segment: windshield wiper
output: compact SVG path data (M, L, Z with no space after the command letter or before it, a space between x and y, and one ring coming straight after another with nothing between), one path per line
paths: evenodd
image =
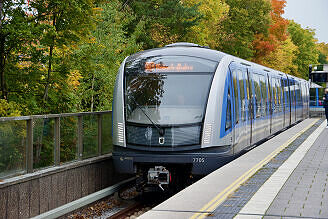
M159 127L159 125L152 120L148 115L137 102L134 98L135 97L130 96L130 97L136 105L143 113L148 119L156 129L157 129L160 136L164 136L165 133L163 128Z

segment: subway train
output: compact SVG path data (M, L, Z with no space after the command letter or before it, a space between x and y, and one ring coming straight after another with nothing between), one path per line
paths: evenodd
M230 160L259 144L271 136L308 117L309 113L309 83L305 80L206 47L191 43L185 43L181 42L168 45L164 47L140 52L127 57L121 65L116 80L113 97L113 158L115 169L121 173L136 174L140 187L155 187L165 190L169 187L189 180L193 177L205 175L215 170Z

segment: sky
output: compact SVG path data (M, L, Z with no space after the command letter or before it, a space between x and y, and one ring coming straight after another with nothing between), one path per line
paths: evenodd
M293 20L297 23L301 24L302 28L306 28L308 27L315 30L316 35L314 36L320 41L318 42L323 42L328 43L328 0L287 0L287 4L285 8L285 13L283 17L288 19Z

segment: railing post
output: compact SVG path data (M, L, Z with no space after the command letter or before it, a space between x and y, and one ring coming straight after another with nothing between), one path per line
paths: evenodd
M99 157L102 153L102 115L100 114L98 114L98 120L97 118L98 124L98 155Z
M60 163L60 117L56 117L55 119L54 132L54 162L55 166L58 166Z
M26 160L27 164L27 173L32 173L33 171L33 118L31 118L27 120L27 156Z
M78 143L77 147L78 145L78 160L82 160L83 152L83 118L82 116L78 116Z

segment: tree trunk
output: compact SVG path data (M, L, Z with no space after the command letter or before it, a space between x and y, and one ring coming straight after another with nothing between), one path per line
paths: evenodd
M52 68L52 63L53 49L53 45L51 45L50 48L49 54L49 58L48 71L46 84L44 94L43 99L45 102L48 98L48 93L50 81L51 74Z
M52 70L52 65L53 51L55 43L55 37L52 38L52 43L49 48L49 57L48 70L47 79L46 83L45 88L43 99L45 101L47 101L48 97L49 87L50 83L50 79ZM53 19L52 24L54 28L56 24L56 14L54 13L53 15Z
M7 99L7 93L5 79L5 64L6 60L5 49L5 37L1 31L0 34L0 76L1 94L1 98L3 99ZM0 0L0 32L2 28L2 20L4 15L3 12L3 0Z
M92 85L91 90L92 88L91 101L91 112L93 112L94 100L94 95L93 94L94 90L94 86L95 74L93 73L92 81Z
M3 10L3 0L0 0L0 31L2 27Z
M0 35L0 71L1 89L1 98L3 99L7 99L7 93L5 77L5 67L6 57L4 47L4 37Z

